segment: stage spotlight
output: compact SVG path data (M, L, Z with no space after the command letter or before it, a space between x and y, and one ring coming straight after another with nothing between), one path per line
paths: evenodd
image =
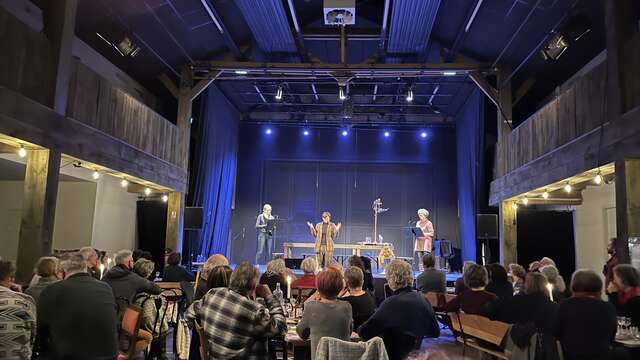
M340 86L339 89L339 99L343 101L347 99L347 96L345 88L342 86Z
M349 134L348 130L344 129L346 130L342 130L341 135L344 137L348 136Z
M555 60L559 59L562 55L567 49L569 45L562 34L555 34L551 39L545 47L541 51L542 55L545 60L549 60L550 59Z
M145 194L145 195L149 196L151 193L151 189L149 188L145 188L144 192Z
M25 146L21 146L18 152L19 157L22 158L26 157L27 155L27 150L23 147Z
M306 130L303 131L303 135L306 136L308 136L310 134L309 130L304 129Z
M542 195L542 196L545 200L548 199L549 195L549 193L545 190Z
M384 137L388 137L387 138L390 136L390 132L389 131L385 131L384 133Z
M120 185L121 183L121 187L127 187L128 183L129 182L125 179L122 179Z
M92 175L93 179L95 179L96 180L100 178L100 173L98 171L94 171Z
M406 101L408 102L412 102L414 98L414 96L412 88L409 88L407 92Z
M427 138L427 132L425 131L423 131L420 133L420 137L424 139Z
M275 97L276 100L282 100L283 96L283 87L282 85L278 85Z
M272 134L272 130L271 128L267 128L265 131L265 134L269 135Z
M564 188L565 192L570 193L572 190L572 185L571 187L570 183L567 183Z

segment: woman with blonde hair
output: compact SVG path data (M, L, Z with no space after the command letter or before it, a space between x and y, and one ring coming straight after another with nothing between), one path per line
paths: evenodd
M565 299L569 296L565 283L557 268L553 265L547 265L540 268L540 272L546 277L548 281L552 286L552 299L557 303Z

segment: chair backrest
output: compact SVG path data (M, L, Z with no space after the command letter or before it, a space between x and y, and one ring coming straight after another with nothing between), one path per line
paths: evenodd
M121 325L121 330L125 335L130 336L136 336L140 325L142 309L136 306L130 305L124 310L122 318Z
M460 313L450 313L451 321L453 329L460 332L493 344L499 346L502 344L503 340L511 325L497 321L493 321L483 316Z
M456 296L451 294L443 293L429 292L425 294L426 298L432 306L439 307L444 307L444 305L453 300Z
M196 321L195 320L194 325L195 329L198 335L200 342L200 349L199 347L200 355L201 359L208 359L207 348L207 340L206 340L203 327Z

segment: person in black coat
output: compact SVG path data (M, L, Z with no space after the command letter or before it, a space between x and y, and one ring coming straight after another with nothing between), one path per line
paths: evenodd
M118 353L116 306L112 290L108 285L90 276L87 272L86 262L82 256L77 253L62 261L60 265L64 273L64 280L51 284L42 291L37 306L37 332L35 350L38 355L33 358L60 359L114 359Z
M163 291L158 285L148 280L141 277L132 271L134 263L131 250L121 250L115 254L115 261L116 265L112 268L104 275L103 280L111 286L115 298L119 301L121 300L130 304L136 294L143 292L155 295L159 294Z
M640 327L640 274L632 265L626 264L622 264L614 267L613 272L613 281L610 282L607 291L611 302L616 306L617 314L623 317L627 317L631 319L632 326Z
M163 281L166 282L190 282L195 281L195 276L179 263L181 263L181 254L177 252L172 252L167 259L168 265L164 268Z
M507 273L504 267L499 264L495 263L487 266L487 269L489 277L489 282L485 288L485 290L494 294L501 300L505 300L512 297L514 291L512 283L508 279Z
M612 358L611 345L613 344L617 328L616 310L612 304L601 300L603 288L603 282L600 276L591 270L577 270L572 277L571 285L572 297L563 301L559 305L555 330L555 335L561 344L565 360L602 360Z

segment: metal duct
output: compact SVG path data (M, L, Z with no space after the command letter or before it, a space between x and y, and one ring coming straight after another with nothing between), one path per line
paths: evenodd
M433 26L437 15L441 0L394 0L393 3L388 47L386 52L393 53L410 53L421 54L426 50Z
M297 52L295 41L292 34L285 9L281 0L236 0L235 2L243 15L258 45L262 51L267 53L282 52L288 52L293 53Z

